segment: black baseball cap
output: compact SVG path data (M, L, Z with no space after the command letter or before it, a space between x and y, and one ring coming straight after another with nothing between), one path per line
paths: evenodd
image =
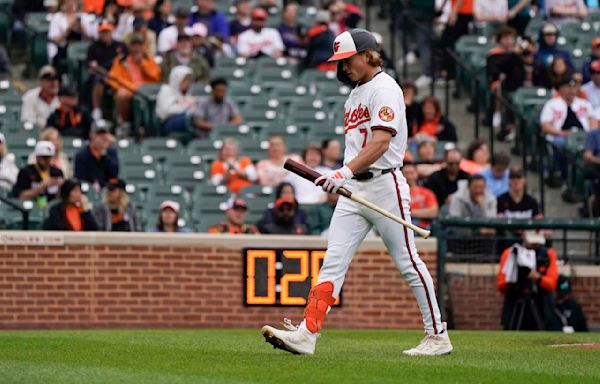
M126 186L126 184L124 180L117 178L113 178L109 180L107 184L107 189L110 190L120 189L125 190Z
M355 54L369 50L378 51L379 47L375 38L369 31L357 28L342 33L337 36L334 41L333 48L334 53L328 60L329 62L333 61L342 60L350 57Z
M78 93L74 86L64 85L66 86L63 86L59 89L58 96L62 96L73 97L78 96Z
M183 7L180 7L176 9L175 13L175 17L178 18L188 18L189 14L189 13L187 9Z
M575 86L579 83L577 81L573 76L569 75L565 75L567 76L564 76L559 79L556 84L556 88L558 89L561 87L566 85Z

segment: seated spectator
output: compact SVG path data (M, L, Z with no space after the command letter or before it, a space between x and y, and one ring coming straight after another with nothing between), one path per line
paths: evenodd
M196 0L197 11L191 14L188 24L190 26L196 23L200 22L208 27L208 36L217 36L221 38L225 41L229 41L230 32L228 20L222 12L215 9L214 0Z
M566 160L561 150L566 146L566 138L574 130L582 129L588 131L596 127L596 120L593 114L593 108L587 100L581 99L576 96L576 82L571 78L568 77L561 80L558 86L558 95L547 101L544 106L540 116L540 120L542 131L546 136L546 140L550 142L555 148L554 153L555 161L558 165L562 176L562 180L566 180L567 174Z
M236 46L238 36L243 32L249 29L251 21L250 15L251 11L251 0L235 0L235 6L236 12L233 20L229 22L230 33L230 37L229 42L232 46Z
M194 52L205 59L211 68L213 68L215 64L215 53L212 46L207 42L207 35L208 31L205 25L201 23L195 23L191 28L191 34L192 44Z
M329 12L325 10L318 10L315 16L315 24L309 30L307 34L307 53L303 65L304 68L308 68L322 70L335 70L338 65L328 62L328 58L333 54L333 45L336 34L329 28L330 18Z
M55 65L63 60L67 58L67 51L68 43L72 41L80 41L84 36L81 23L81 18L78 12L79 5L77 0L63 0L61 6L60 11L51 15L48 31L48 39L47 52L49 61Z
M497 280L497 289L506 296L502 311L501 322L505 330L550 330L554 329L552 325L554 317L553 309L552 294L556 289L558 274L556 253L554 249L545 247L546 240L541 232L525 231L523 235L523 245L516 243L504 251L501 257Z
M496 199L486 188L486 182L484 177L478 174L474 174L469 177L467 187L458 189L450 198L449 213L450 216L466 218L493 218L497 217L497 203ZM481 228L480 233L484 234L492 232L485 228Z
M474 174L479 172L486 168L490 166L490 158L489 147L484 140L474 140L469 146L467 150L467 154L466 158L461 161L460 168L469 174Z
M504 26L499 29L496 33L496 38L497 46L493 47L488 53L486 61L486 72L490 88L494 91L501 89L503 91L512 92L523 85L525 74L521 59L516 52L516 41L517 31L510 27Z
M94 124L90 133L90 140L89 144L78 152L75 157L75 177L94 185L96 190L98 190L106 185L109 179L118 178L119 166L117 152L113 145L116 141L114 136L110 134L104 121L99 121Z
M157 49L158 53L163 54L176 48L178 36L187 32L188 30L187 26L189 19L188 12L185 8L181 7L175 11L175 23L163 29L158 36L157 45Z
M259 184L265 186L269 186L274 187L278 185L289 177L289 171L282 167L287 159L291 159L302 163L302 159L298 155L292 154L288 154L284 137L280 135L274 135L269 138L268 158L258 162L256 167L257 169Z
M282 17L281 22L277 28L277 29L281 36L282 41L285 47L283 54L286 57L297 59L305 58L306 52L303 41L306 32L303 26L298 23L298 4L289 1L284 7L282 11Z
M523 82L520 86L533 86L542 87L548 89L552 87L552 86L548 70L544 64L536 55L537 51L537 47L534 41L528 37L524 37L516 47L515 53L519 55L524 73Z
M228 85L227 80L221 78L210 81L211 91L211 96L208 100L204 100L200 102L198 107L194 113L194 124L196 128L196 135L200 138L206 138L213 129L218 125L231 124L242 124L243 120L237 105L232 99L227 96Z
M55 149L53 144L48 141L38 141L35 146L34 153L36 157L36 163L20 169L17 179L12 191L13 196L23 200L35 200L41 208L45 207L49 201L53 200L58 195L59 189L65 179L61 170L51 165L52 157L55 156Z
M239 144L234 138L225 138L221 147L218 152L218 158L211 165L211 183L214 185L226 185L232 193L238 194L244 188L253 184L257 179L257 172L250 158L243 156L239 157Z
M64 178L68 179L73 177L73 169L68 156L62 149L63 145L63 141L58 130L51 128L47 128L40 132L39 139L41 141L48 141L52 142L55 148L55 154L51 160L51 165L59 169L63 172ZM36 164L36 157L34 153L31 153L28 158L28 164Z
M180 206L178 202L167 200L162 202L159 208L160 209L158 221L155 227L150 230L150 232L166 232L175 233L173 232L187 233L191 232L189 228L185 226L179 225L179 218Z
M135 16L132 23L133 30L125 36L124 42L128 44L133 35L137 34L143 37L144 40L143 45L143 51L150 56L156 56L157 52L157 37L154 31L148 27L147 23L143 16Z
M137 211L133 204L129 201L129 197L126 191L126 185L125 181L115 178L108 181L103 201L94 207L93 214L99 231L130 232L138 232L142 231L142 223Z
M596 60L600 60L600 37L597 37L592 40L591 45L591 53L590 57L586 60L582 66L581 70L583 77L583 83L587 83L592 80L590 64Z
M17 179L17 176L19 172L14 160L14 156L8 152L5 136L0 132L0 189L7 191L11 191Z
M513 28L518 32L519 36L524 36L526 28L531 18L530 13L531 9L530 5L532 2L532 0L508 0L509 10L507 16L507 24Z
M582 89L585 93L589 102L595 110L600 110L600 60L596 60L590 64L589 72L590 74L591 80L582 86Z
M425 136L430 139L457 142L456 129L454 126L446 117L442 115L441 108L437 99L433 96L427 96L421 103L421 113L417 117L412 128L413 132L412 136L418 138Z
M458 182L461 180L466 180L469 178L469 174L460 169L460 165L462 157L461 153L456 149L450 149L445 152L444 161L444 168L430 175L423 186L433 191L436 196L437 202L440 207L449 202L449 197L458 190Z
M162 30L172 25L170 19L172 11L172 0L157 0L154 6L153 16L148 22L148 27L154 32L157 37L159 36ZM187 23L187 16L186 18L186 25Z
M97 225L91 211L91 207L86 196L82 193L80 182L76 179L66 179L60 188L60 202L51 206L48 217L44 222L43 226L45 230L74 231L97 231Z
M307 226L305 222L299 220L298 210L298 206L294 198L290 197L281 197L276 200L273 208L268 208L257 224L260 233L267 234L280 234L301 235L307 233Z
M34 125L37 129L44 129L49 116L53 113L60 103L58 96L58 92L60 87L59 78L56 71L52 66L46 65L39 70L39 86L28 91L22 96L21 122Z
M129 53L118 56L114 61L109 74L109 83L115 90L115 105L117 112L117 118L119 126L118 131L118 135L122 137L129 135L130 123L131 104L133 95L143 84L160 82L161 74L160 68L152 56L147 55L142 49L144 41L143 37L135 33L130 39L129 44Z
M331 170L340 168L343 166L342 157L341 146L340 142L336 139L327 139L322 142L321 148L323 156L322 163L323 166Z
M416 166L418 172L419 178L423 179L427 179L432 173L439 171L442 167L442 163L436 160L436 147L434 142L428 138L424 140L417 145L417 149L418 163Z
M586 318L581 306L572 295L572 285L570 279L566 276L560 275L558 276L557 287L555 293L555 312L559 318L560 322L556 328L562 327L564 333L571 333L572 331L579 332L587 332L589 331Z
M406 109L405 111L407 123L407 127L409 127L412 129L408 129L408 136L409 138L413 136L413 127L415 123L417 118L421 112L421 106L416 97L418 93L418 88L413 84L415 83L408 82L400 84L403 92Z
M208 82L210 75L210 68L206 59L193 49L191 36L184 33L178 35L177 48L165 54L161 66L161 70L163 78L163 82L166 82L172 69L177 66L186 66L192 69L193 77L193 82Z
M591 131L587 134L585 139L583 156L584 164L584 176L593 183L593 190L589 199L581 210L583 217L599 217L600 215L600 189L600 130L596 129Z
M90 45L87 52L87 60L89 64L91 88L92 117L97 120L103 118L102 106L102 102L104 94L104 78L100 72L109 72L116 57L124 52L124 48L122 44L113 40L112 34L114 29L113 24L106 22L101 22L98 26L99 38Z
M509 190L497 197L497 209L498 217L513 219L542 219L543 215L539 208L537 200L525 191L526 179L520 166L515 165L510 168L509 175Z
M580 22L589 14L584 0L545 0L544 4L548 20L559 28L567 24Z
M402 172L410 188L410 206L411 216L416 224L417 225L423 228L431 228L432 220L437 217L439 210L439 206L435 194L430 190L417 184L418 176L417 170L414 164L404 162Z
M60 103L56 109L49 117L46 125L58 130L62 136L76 137L84 139L88 137L92 119L89 113L80 106L78 92L75 88L67 86L62 86L59 92L59 97Z
M557 88L558 83L563 79L567 77L572 76L572 71L568 67L566 60L562 57L558 56L553 59L553 60L551 65L549 69L549 76L552 88Z
M238 36L237 43L237 51L240 56L248 58L256 58L264 56L273 57L281 57L285 48L280 34L276 29L266 27L268 16L268 12L261 8L255 8L252 12L251 18L252 18L250 29L243 32Z
M354 4L346 3L342 0L333 0L328 2L327 7L331 15L331 20L330 27L334 32L336 36L341 33L349 29L357 28L359 22L363 19L364 15L361 9Z
M492 158L491 165L478 173L483 176L486 181L486 188L496 197L497 197L505 193L509 190L509 172L508 168L510 163L510 157L504 152L496 152Z
M248 206L245 200L238 198L230 198L227 202L227 209L225 212L226 220L218 224L208 228L208 233L233 234L259 234L258 228L254 225L245 223Z
M557 43L559 32L558 28L553 23L545 23L541 30L538 42L539 48L536 54L536 58L540 60L546 67L550 67L555 57L560 57L564 58L567 65L570 70L575 69L569 52L558 48Z
M168 135L174 133L187 133L188 122L191 118L191 112L198 102L197 98L191 95L190 89L193 82L193 73L191 68L183 65L173 67L170 71L168 84L161 85L156 102L156 115L161 121L163 134Z
M290 174L289 181L293 185L298 203L302 206L308 204L321 204L327 202L327 193L320 188L316 188L313 182L311 182L295 174ZM322 155L321 148L317 145L308 145L304 150L302 156L305 165L321 174L327 173L330 169L321 165L322 161Z

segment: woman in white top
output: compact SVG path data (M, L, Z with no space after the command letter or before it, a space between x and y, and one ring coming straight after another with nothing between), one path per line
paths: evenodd
M320 188L315 188L313 183L293 173L289 173L288 181L293 185L296 192L296 198L299 204L303 205L308 204L319 204L327 202L327 194ZM321 165L322 159L322 154L320 146L316 145L308 145L303 152L303 160L307 166L322 174L330 171L330 168Z
M8 150L6 145L5 136L0 132L0 189L4 189L6 192L10 192L12 188L16 181L19 170L15 164L14 157L13 155L8 153Z
M285 162L288 158L302 163L302 159L298 155L292 154L287 154L287 149L283 136L277 135L272 135L269 141L268 153L269 157L258 162L257 167L256 165L260 185L274 187L278 185L286 179L290 172L283 168Z
M47 47L49 60L53 61L58 54L58 58L66 58L66 51L69 40L79 40L83 37L83 32L81 24L81 15L78 11L78 0L62 0L60 11L52 15L49 26L48 35L48 43Z

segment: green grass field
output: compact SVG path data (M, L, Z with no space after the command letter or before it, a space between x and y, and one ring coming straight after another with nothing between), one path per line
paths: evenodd
M517 333L452 331L451 336L455 349L450 356L431 358L414 358L403 356L401 351L420 342L421 334L416 331L329 330L324 332L314 356L294 356L275 349L266 343L258 330L130 330L122 331L0 331L0 383L62 383L274 383L281 384L304 383L499 383L600 383L600 349L558 348L549 345L569 343L600 343L600 334Z

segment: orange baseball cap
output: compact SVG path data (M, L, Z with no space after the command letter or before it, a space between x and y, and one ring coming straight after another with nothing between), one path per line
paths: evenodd
M252 11L251 18L254 19L266 20L268 18L268 14L263 8L257 7Z
M114 25L111 23L106 21L102 21L98 26L98 30L99 32L108 31L113 31L114 29Z
M279 208L284 204L289 204L294 206L294 207L296 206L296 202L293 198L289 197L285 197L287 198L278 198L275 203L275 208Z
M598 73L600 73L600 60L595 60L590 63L590 68L593 72Z

